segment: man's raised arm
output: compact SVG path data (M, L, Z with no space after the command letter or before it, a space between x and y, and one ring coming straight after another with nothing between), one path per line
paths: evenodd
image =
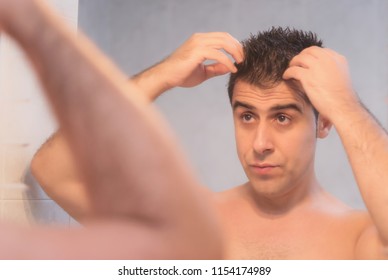
M50 253L60 252L63 259L77 251L79 257L99 258L221 258L221 242L214 211L209 202L207 192L199 186L178 146L161 117L141 95L138 88L121 73L84 37L73 34L41 0L0 0L0 27L18 42L34 66L60 124L85 187L87 202L92 212L88 222L99 226L92 226L81 234L74 233L62 235L55 231L17 235L15 231L1 230L1 244L3 257L16 244L20 250L20 254L28 258L37 254L44 258L50 258ZM66 248L74 243L74 250ZM35 244L40 247L30 250Z
M342 56L329 49L325 49L317 47L311 47L306 49L292 59L289 67L284 74L284 79L294 79L299 82L315 107L323 116L331 121L338 132L347 154L354 174L371 219L366 219L364 229L361 233L355 248L356 256L363 259L368 258L381 258L388 259L388 137L387 133L361 103L353 89L348 71L346 59Z
M173 53L161 62L134 76L129 80L142 90L139 92L147 102L151 102L164 92L174 87L193 87L212 77L236 71L234 64L221 50L228 52L238 62L242 62L243 54L241 44L229 34L221 32L213 32L211 33L202 33L193 35ZM64 138L60 130L48 140L35 155L31 164L32 172L47 194L72 216L79 220L92 214L93 210L88 203L85 188L76 168L66 140ZM211 64L203 64L208 60L213 60Z

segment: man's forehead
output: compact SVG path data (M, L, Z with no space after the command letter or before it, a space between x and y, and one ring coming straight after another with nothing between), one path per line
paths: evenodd
M286 82L282 82L272 87L264 88L253 85L244 81L238 81L235 85L233 94L232 103L233 104L237 101L241 102L243 100L249 100L252 102L271 103L275 102L280 103L285 102L289 103L292 102L300 104L303 108L305 105L310 104L308 100L306 95L291 84Z

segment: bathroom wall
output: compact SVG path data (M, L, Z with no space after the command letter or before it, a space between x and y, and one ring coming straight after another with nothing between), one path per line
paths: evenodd
M47 197L33 179L29 171L29 163L34 153L56 128L56 123L44 98L34 74L24 56L12 40L2 35L0 41L0 218L5 221L10 221L21 224L32 224L36 223L53 224L66 224L73 223L68 214ZM78 0L50 0L65 20L76 29L78 20Z
M80 26L129 76L155 63L168 55L194 32L223 31L229 32L238 39L245 39L249 34L275 26L287 26L314 31L323 39L326 46L336 50L347 57L351 70L354 86L365 103L386 128L387 127L388 53L388 1L384 0L255 0L166 0L162 1L148 0L80 0ZM157 100L157 104L167 117L184 146L190 159L203 183L212 189L218 191L243 183L246 179L236 155L231 112L226 93L226 76L208 81L195 89L175 89ZM319 178L323 186L338 197L354 207L360 208L364 207L344 152L336 132L332 131L331 136L324 140L319 140L316 167Z

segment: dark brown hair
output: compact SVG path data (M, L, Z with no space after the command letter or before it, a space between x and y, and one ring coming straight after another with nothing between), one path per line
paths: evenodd
M283 81L282 76L284 72L287 68L291 59L302 51L302 50L311 46L317 46L322 47L322 43L313 32L308 32L294 29L277 27L272 27L270 30L258 33L257 35L250 35L250 37L242 42L245 57L243 62L236 65L238 70L237 72L230 75L228 86L228 94L231 103L235 83L239 80L243 81L261 88L271 88Z

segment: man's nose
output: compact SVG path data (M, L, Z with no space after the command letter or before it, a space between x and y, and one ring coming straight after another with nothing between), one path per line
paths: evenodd
M274 148L272 136L270 128L267 124L261 123L260 123L257 128L253 144L253 149L257 155L262 156L264 156L272 152L273 152Z

